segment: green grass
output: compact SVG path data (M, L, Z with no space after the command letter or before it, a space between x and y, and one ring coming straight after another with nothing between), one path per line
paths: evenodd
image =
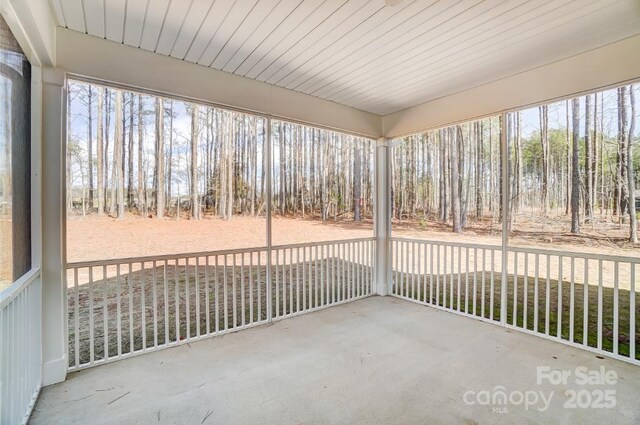
M570 330L571 317L570 308L572 286L570 282L554 280L538 279L537 330L535 326L535 284L533 276L528 278L526 294L526 317L524 313L525 302L524 277L518 276L517 291L514 290L514 275L508 275L506 321L514 325L514 305L516 314L515 326L544 334L548 331L551 336L559 336L564 340L582 344L585 338L584 313L585 285L577 283L573 285L574 301L573 336ZM640 297L636 296L635 311L635 335L630 335L630 317L631 295L630 290L618 289L618 355L630 357L630 338L635 338L636 346L640 346ZM465 292L466 276L463 272L460 277L460 310L469 314L490 319L491 273L487 271L484 275L484 312L482 308L482 283L483 273L478 273L476 280L476 306L474 311L473 304L473 275L469 273L469 289ZM454 310L458 310L458 274L433 276L431 304L449 307L452 297ZM614 288L602 287L602 349L609 352L614 351ZM589 347L598 348L598 287L594 285L587 285L587 303L586 342ZM409 274L399 278L394 282L394 288L407 284L410 291L400 294L419 301L429 301L430 276ZM501 277L498 271L494 274L493 307L493 320L500 322ZM420 290L411 291L412 282L421 282ZM445 277L447 282L447 300L442 294ZM439 278L440 284L440 294L436 297L436 283ZM546 317L547 291L548 294L549 313ZM635 357L640 360L640 350L636 349ZM426 300L423 292L426 281ZM453 278L453 288L449 285ZM516 296L514 303L514 291Z

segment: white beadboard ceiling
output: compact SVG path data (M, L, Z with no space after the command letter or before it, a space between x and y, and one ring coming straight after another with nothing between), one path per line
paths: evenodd
M57 22L62 27L283 87L381 115L387 114L581 53L640 33L640 0L401 0L396 6L386 6L384 0L50 0Z

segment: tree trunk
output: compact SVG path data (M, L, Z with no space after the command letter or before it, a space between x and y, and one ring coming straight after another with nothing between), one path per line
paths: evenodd
M573 138L572 151L572 178L571 201L571 233L575 234L579 233L579 198L580 180L579 157L579 99L575 97L572 101Z
M116 124L114 142L114 154L116 161L115 165L117 202L117 215L118 219L124 219L124 183L123 162L122 164L124 147L123 120L123 112L124 107L123 102L123 92L120 90L116 90L115 109L115 116Z
M193 105L191 113L191 192L191 218L198 220L200 219L200 211L198 189L197 157L199 133L199 109L197 105Z
M155 114L156 126L155 130L156 144L156 190L155 194L156 202L156 217L160 219L164 218L165 202L165 187L164 154L164 136L163 132L164 128L163 122L164 118L164 109L163 100L159 98L156 98L156 109Z
M143 171L144 143L144 133L143 110L143 103L142 96L138 94L138 145L137 178L137 205L138 211L141 216L145 215L146 196L143 183L145 178Z
M628 207L630 222L630 235L629 240L634 244L638 242L637 229L637 218L635 204L635 186L633 162L633 139L635 131L636 117L636 111L634 87L632 84L629 88L629 93L631 110L630 119L630 125L626 142L627 175L628 183Z
M104 98L103 94L106 89L98 88L98 94L97 105L98 109L97 114L97 181L98 203L98 215L103 215L105 210L104 174L105 154L103 146L103 106Z
M584 152L585 174L585 192L584 196L585 206L585 221L590 222L593 216L593 173L592 164L593 160L592 155L591 125L591 95L585 95L585 135L584 139L585 141Z
M354 141L354 146L353 153L354 157L353 192L354 221L358 221L358 222L362 220L361 213L362 184L362 174L361 151L361 147L358 141Z
M94 184L93 161L93 129L92 125L93 121L92 109L93 99L93 87L90 85L88 85L88 106L88 153L88 174L89 192L88 190L89 208L92 212L94 205Z
M451 189L453 232L457 233L461 233L461 221L460 186L458 148L458 135L460 131L460 125L455 128L451 127L449 130L450 152L449 159L450 157L451 177Z

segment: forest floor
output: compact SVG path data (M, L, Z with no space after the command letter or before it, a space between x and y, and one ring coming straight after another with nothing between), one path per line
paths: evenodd
M266 246L265 218L238 216L228 221L208 216L200 220L145 219L132 215L121 220L93 215L85 217L71 217L67 222L67 261L74 262L224 250L239 248ZM630 244L627 240L628 227L604 221L583 225L580 235L574 235L569 232L567 220L563 215L552 218L519 217L510 233L510 244L516 246L598 254L640 257L640 246ZM317 220L274 217L272 222L273 244L278 245L369 237L373 236L373 223L369 220L358 223L348 220L324 222ZM461 235L452 233L450 227L434 221L393 221L393 235L403 237L500 246L500 225L487 218L484 222L470 222ZM568 256L563 261L563 278L570 280L572 266L575 283L584 283L585 261L577 260L572 265ZM631 276L630 265L621 263L618 272L619 287L629 289ZM540 259L540 277L546 276L548 266L551 277L558 276L559 269L557 257L547 265ZM613 286L615 263L603 262L604 287ZM592 259L588 265L589 283L596 284L600 264ZM520 274L524 273L523 254L518 269ZM530 257L529 275L533 276L533 257ZM514 258L510 255L509 270L514 271ZM495 270L500 269L500 259L496 257Z
M67 261L72 262L220 250L266 246L266 222L264 217L236 216L230 221L209 217L200 220L144 219L132 214L121 220L105 216L90 215L85 217L71 215L67 222ZM530 216L520 216L512 227L509 237L511 245L544 248L550 248L567 251L640 257L640 245L634 245L628 242L628 224L619 224L597 219L590 224L583 224L579 235L570 234L568 219L563 216L549 218ZM273 244L278 245L369 237L373 236L373 224L370 219L359 223L348 220L323 222L318 220L274 217L272 221ZM501 245L501 226L488 218L481 221L470 222L461 234L451 233L451 226L435 221L406 220L393 222L393 236L494 245Z

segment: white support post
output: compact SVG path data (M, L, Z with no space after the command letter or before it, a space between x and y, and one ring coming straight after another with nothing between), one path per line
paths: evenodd
M509 156L507 127L507 112L501 113L500 128L500 146L502 158L501 171L501 200L500 198L502 212L501 216L502 222L502 234L501 253L502 257L501 286L500 323L503 325L507 324L507 305L508 301L507 297L508 275L508 252L507 247L508 241L509 221L510 217L509 212Z
M390 292L390 273L389 242L391 234L390 218L390 197L389 148L389 139L382 138L377 141L376 152L375 171L376 181L375 206L376 261L375 269L376 283L376 295L387 296Z
M65 191L66 109L65 75L63 71L53 68L42 68L42 75L42 201L42 299L43 309L42 313L43 329L43 385L48 385L65 380L67 370L66 293L64 273L65 251L64 241L65 219Z

